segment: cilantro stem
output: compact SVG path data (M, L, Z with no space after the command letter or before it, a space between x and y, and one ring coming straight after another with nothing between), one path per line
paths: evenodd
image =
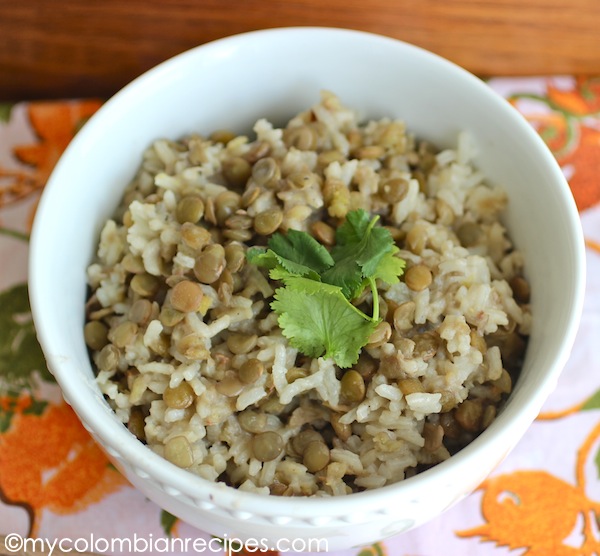
M379 304L378 293L375 281L372 277L367 278L372 292L373 313L372 320L375 322L379 320Z
M362 316L365 320L374 320L370 316L366 314L360 309L349 301L348 300L348 305L357 313Z
M369 223L369 224L365 233L365 236L369 236L368 235L374 227L375 225L379 220L379 215L375 215L371 220Z

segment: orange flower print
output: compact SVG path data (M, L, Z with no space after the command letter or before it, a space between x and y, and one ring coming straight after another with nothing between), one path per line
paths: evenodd
M46 508L58 514L76 512L99 500L105 495L118 489L125 483L125 479L111 466L104 454L85 430L73 412L65 403L55 405L48 404L41 415L23 412L14 414L8 431L0 435L0 491L2 499L12 504L28 507L31 519L30 535L35 535L42 510Z
M571 484L544 471L521 471L489 478L479 488L484 491L481 508L485 523L472 529L456 532L459 537L480 537L482 541L490 541L510 549L526 548L522 556L591 556L600 553L600 543L595 536L600 512L600 503L589 498L585 491L585 466L593 446L600 436L600 423L591 432L579 451L576 467L576 485ZM578 409L586 409L584 404L563 412L565 416ZM556 413L556 419L563 415ZM547 414L546 419L553 418Z
M597 179L600 172L600 79L578 78L571 89L557 88L550 81L547 86L546 95L515 94L508 99L520 110L522 100L538 103L539 109L523 108L522 112L545 141L566 174L578 208L582 211L600 202L600 186Z
M40 142L34 144L15 146L12 152L18 161L31 167L30 171L15 171L0 167L0 178L4 178L0 187L0 208L19 200L44 187L53 168L70 141L81 126L100 106L101 102L97 100L88 100L84 101L56 102L33 102L28 105L28 114L31 125Z
M600 78L588 78L579 76L576 80L574 89L561 89L549 83L547 89L548 98L557 108L565 111L572 115L581 117L600 113Z
M592 527L588 513L600 510L600 506L588 500L579 489L543 471L521 471L508 475L503 475L486 480L481 487L484 491L482 506L482 513L487 522L483 525L457 534L464 537L479 536L485 541L494 541L500 546L506 546L510 549L527 547L526 556L570 556L591 554L600 547L592 535ZM562 542L573 532L583 513L585 523L585 529L589 536L585 542L589 551L581 552L584 547L576 549Z

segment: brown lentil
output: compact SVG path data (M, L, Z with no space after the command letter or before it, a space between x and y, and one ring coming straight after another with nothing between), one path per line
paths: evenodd
M499 378L492 383L496 386L502 393L507 394L512 391L512 379L510 375L506 369L502 369L502 372Z
M352 433L351 425L343 423L340 423L341 414L335 413L331 415L330 423L333 429L338 438L344 442L348 440Z
M167 407L177 409L185 409L193 404L196 396L194 391L190 384L186 382L182 382L177 386L172 388L168 386L163 393L163 400L167 406Z
M265 431L268 426L268 416L264 413L250 409L246 409L240 413L238 418L241 428L245 431L253 434L257 434Z
M413 340L415 344L413 352L414 356L422 358L425 362L434 357L441 344L441 339L437 333L429 331L413 336L412 340Z
M282 437L277 433L273 431L267 431L256 435L252 439L251 445L253 454L256 459L262 462L272 461L278 457L283 452L284 444Z
M353 129L346 134L347 139L349 143L350 150L354 150L360 147L363 143L363 139L361 134L359 130Z
M443 426L439 424L425 423L423 430L423 436L425 441L424 445L424 449L429 452L434 452L439 449L442 445L444 434L444 430Z
M430 268L424 264L417 264L408 269L405 274L405 283L412 291L421 291L428 287L432 282L433 277Z
M311 231L313 235L317 240L326 245L330 246L334 245L335 241L335 230L330 226L324 222L320 221L315 221L311 226Z
M270 157L266 157L259 160L255 163L252 169L252 178L255 183L260 186L264 186L268 187L275 184L279 180L281 176L280 168L274 159Z
M252 164L265 157L269 154L271 148L269 143L265 141L258 141L260 142L255 142L251 149L245 156L246 160Z
M389 203L396 203L405 198L408 192L408 180L401 178L393 178L383 183L381 187L381 195L383 200Z
M451 439L457 439L460 435L462 431L460 425L456 420L454 416L455 410L450 412L442 413L439 420L440 424L443 428L444 432L444 436Z
M235 157L234 158L230 158L225 161L222 168L223 174L228 183L234 187L240 187L246 184L251 174L252 170L250 163L242 157Z
M417 223L410 229L406 235L405 242L407 248L411 251L416 254L421 254L426 245L427 237L425 231L421 225Z
M170 344L170 340L168 336L164 334L160 334L156 340L149 345L150 349L155 353L162 357L166 357L169 352Z
M455 216L452 209L448 203L442 199L436 198L435 204L435 208L437 219L438 224L446 226L451 226L454 221Z
M393 226L384 226L385 230L386 228L390 234L390 235L395 242L399 242L405 238L405 232L400 228Z
M231 229L238 230L246 230L252 227L252 218L245 214L237 214L237 213L226 219L224 225Z
M171 304L174 309L183 313L194 312L198 310L204 295L201 287L197 282L193 282L189 280L183 280L175 285L171 290L170 301Z
M142 298L135 301L130 308L128 312L128 316L131 321L138 324L146 324L151 318L153 311L153 304L148 299Z
M370 145L368 146L364 146L357 148L354 152L354 156L359 159L368 159L375 160L381 158L385 155L385 150L382 146L378 145Z
M226 342L227 346L232 353L236 354L245 354L251 351L256 346L257 342L257 335L253 334L248 335L239 333L233 333L228 336Z
M171 307L164 305L161 309L159 315L159 320L163 326L172 327L182 321L186 314Z
M126 210L123 215L122 220L123 224L126 228L130 228L133 224L133 218L130 210Z
M208 230L200 226L187 222L182 225L180 231L183 242L189 247L194 250L200 250L211 241L211 235Z
M261 189L255 186L251 186L246 189L242 195L241 200L241 205L243 208L247 208L255 202L261 193Z
M215 215L217 223L222 226L227 218L240 208L241 202L241 196L233 191L228 190L221 193L215 198L214 205Z
M377 370L377 364L373 358L366 352L362 352L359 357L358 362L354 365L354 369L362 376L364 381L370 380Z
M329 151L324 151L318 155L318 164L323 167L327 167L334 162L341 162L345 161L345 157L343 153L337 150L327 150Z
M239 380L235 374L230 374L222 380L218 382L215 387L218 392L223 395L227 397L233 397L237 396L241 392L245 385Z
M306 368L293 366L286 371L286 379L288 383L292 383L297 380L308 376L308 371Z
M472 247L477 244L481 236L482 231L481 230L480 225L474 222L465 222L459 226L456 233L459 240L461 244L465 247Z
M160 287L160 283L158 278L152 275L145 273L141 274L137 274L132 277L130 284L131 289L137 294L143 297L153 297L158 291Z
M294 147L295 148L302 151L310 151L315 149L317 144L317 135L314 129L307 126L297 127L285 129L283 135L284 142L288 148Z
M453 409L458 405L458 401L455 395L447 390L443 390L441 393L440 403L441 405L441 412L444 413L448 412Z
M102 349L108 342L108 328L102 323L98 321L88 321L84 327L84 337L86 344L91 350L98 351Z
M483 336L476 331L478 330L472 329L470 332L471 346L475 349L483 354L487 353L487 345L485 340Z
M204 201L199 196L193 195L182 197L182 199L178 202L176 209L176 217L179 223L183 224L187 222L195 224L204 216Z
M124 321L109 331L108 338L117 348L125 348L133 343L138 331L138 326L136 323L129 321Z
M261 377L264 372L264 367L263 363L259 360L255 358L250 358L242 364L238 371L238 375L241 382L245 384L250 384L255 382Z
M225 144L229 143L232 140L236 138L235 133L230 130L223 129L221 130L216 130L210 134L210 139L214 142Z
M497 411L496 406L492 405L487 405L483 411L483 414L481 424L481 428L485 430L493 422L496 417Z
M363 400L365 395L366 390L364 380L356 370L352 369L345 372L341 380L341 397L349 403L357 403Z
M323 443L323 438L321 434L315 430L311 428L303 429L299 434L292 438L292 446L296 453L301 456L303 455L305 450L310 443L315 442L319 442Z
M398 386L404 396L406 396L415 393L421 393L425 392L425 388L421 382L418 378L411 377L409 378L405 378L398 381Z
M529 284L526 279L521 276L516 276L510 280L509 284L512 290L516 300L520 303L529 303L530 299L530 288Z
M227 239L232 241L245 242L249 241L253 237L253 233L251 230L237 229L227 229L223 231L223 237Z
M458 406L454 412L454 418L464 430L471 432L477 432L480 428L481 421L483 410L481 402L467 399Z
M265 235L269 235L275 232L281 224L283 220L283 212L278 208L271 208L257 214L254 220L254 229L258 234Z
M390 339L391 335L391 328L390 324L386 321L381 321L376 327L369 338L366 348L374 348L379 347L385 343Z
M117 348L112 344L107 344L102 348L98 354L97 358L96 363L100 371L114 371L117 367L119 360L119 352Z
M408 301L399 305L395 310L393 316L393 321L394 327L398 332L409 331L413 326L416 304L412 301Z
M303 463L309 472L314 473L326 467L330 461L330 453L329 449L325 443L321 441L311 441L306 447L303 453Z
M127 425L128 430L141 441L145 441L145 418L142 409L139 407L132 407Z
M196 259L194 269L194 274L199 281L205 284L211 284L219 278L225 267L225 252L223 246L219 244L211 244L206 246Z
M229 243L224 249L225 258L226 262L226 266L229 271L233 273L237 273L242 269L244 265L246 260L245 255L245 249L241 244L237 243Z
M194 463L194 459L191 445L185 436L174 436L165 443L164 455L167 460L181 468L188 468Z
M307 205L297 205L285 212L285 220L284 225L292 221L303 221L307 219L310 215L312 211Z
M192 333L184 336L177 342L176 346L178 351L187 358L202 361L207 359L209 355L209 352L205 346L203 340L198 336Z
M208 197L205 202L205 220L213 225L217 225L216 208L215 203L215 199L212 197Z
M132 255L131 253L127 253L123 258L121 262L123 269L127 272L134 274L140 274L145 272L144 264L142 258L137 256Z
M316 185L318 183L318 179L317 175L311 172L294 172L287 177L287 183L294 189L302 189Z

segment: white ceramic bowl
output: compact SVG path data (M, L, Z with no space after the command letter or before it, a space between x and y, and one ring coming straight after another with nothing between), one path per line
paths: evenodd
M560 169L539 137L512 107L471 74L430 53L395 40L353 31L316 28L289 28L238 35L193 49L164 63L134 81L104 105L81 130L56 167L41 200L31 238L30 293L35 324L49 366L84 425L133 484L163 508L211 534L251 538L326 538L330 550L366 543L407 530L434 517L471 492L517 443L550 393L569 354L578 323L584 291L584 249L577 210ZM411 131L441 147L453 147L459 130L469 130L480 148L475 163L491 181L506 187L511 200L506 219L513 240L524 253L532 292L533 330L521 376L504 410L484 434L448 461L403 482L377 490L331 499L290 499L246 493L200 479L160 458L136 440L119 422L96 387L83 336L86 267L92 259L101 226L117 206L126 183L131 179L144 150L154 138L177 138L189 132L228 128L247 132L255 120L265 115L277 124L316 102L320 89L335 91L346 105L358 109L370 117L403 117Z

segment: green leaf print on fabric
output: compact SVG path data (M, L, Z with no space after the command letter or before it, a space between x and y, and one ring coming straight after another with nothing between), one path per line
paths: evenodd
M178 522L178 518L165 510L162 510L160 516L160 522L162 527L164 531L167 536L171 537L173 533L173 529Z
M49 382L55 382L47 368L43 354L36 337L29 304L27 284L20 284L0 293L0 392L20 392L24 390L34 391L34 377L36 372L42 380Z
M581 407L581 411L588 410L600 409L600 390L595 392L592 396L590 396L587 400Z
M15 105L14 103L0 103L0 122L2 122L9 123L12 111L12 110Z

